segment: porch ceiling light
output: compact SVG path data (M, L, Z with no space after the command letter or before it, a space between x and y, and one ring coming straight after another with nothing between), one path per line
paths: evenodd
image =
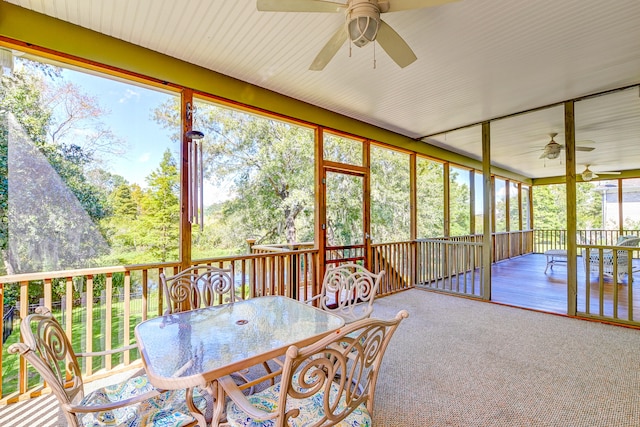
M351 6L348 11L349 17L347 27L350 39L357 47L362 47L376 39L377 33L380 26L380 11L376 4L367 1L361 2L353 1Z
M554 159L558 158L560 154L560 150L559 149L556 151L548 151L550 152L546 153L545 158L550 159Z

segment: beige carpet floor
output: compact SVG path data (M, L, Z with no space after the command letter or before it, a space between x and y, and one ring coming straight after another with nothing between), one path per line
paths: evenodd
M374 317L390 318L403 308L409 311L410 317L403 321L391 342L384 359L377 390L374 417L374 427L408 426L493 427L627 427L640 426L640 330L631 329L535 312L419 290L410 290L376 300ZM31 401L0 408L0 427L58 426L56 401L51 395Z
M623 427L640 426L640 331L626 328L530 311L419 290L412 290L376 300L374 316L388 318L404 307L411 315L401 324L386 353L377 389L374 425L378 427L405 426L504 426Z

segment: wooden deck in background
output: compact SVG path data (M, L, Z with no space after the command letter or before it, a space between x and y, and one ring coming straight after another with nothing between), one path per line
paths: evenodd
M545 273L546 257L541 254L531 254L495 263L492 269L492 291L491 300L508 305L533 309L552 313L567 314L567 272L566 265L556 265ZM611 278L605 279L602 291L602 309L604 314L611 316L613 312L614 287L617 287L618 309L618 318L627 318L628 285L626 276L621 284L615 284ZM600 288L597 275L590 275L590 312L597 315L601 307L599 296ZM578 258L578 312L584 312L586 307L585 276L581 258ZM633 316L635 321L640 321L640 273L635 273L633 283ZM634 260L636 264L639 260Z

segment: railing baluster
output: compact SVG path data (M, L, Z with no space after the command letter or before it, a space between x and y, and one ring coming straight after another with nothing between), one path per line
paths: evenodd
M143 321L147 320L148 316L148 272L147 268L142 270L141 286L141 290L142 294L141 298L142 300L141 305L142 303L141 314L141 320Z
M94 287L94 275L87 275L86 280L87 280L86 291L86 305L87 309L86 322L86 344L85 344L87 353L93 351L93 333L94 315L93 316L94 303L93 293ZM93 373L93 357L87 357L86 360L85 371L86 375L91 376Z
M131 289L131 274L128 270L124 274L124 324L123 345L126 346L131 344L131 335L130 331L131 321L130 317L131 315L130 307L131 303L130 297ZM124 359L123 361L124 365L129 365L131 361L131 355L129 350L124 353Z
M104 350L112 350L112 315L113 307L112 309L113 297L113 273L107 273L106 276L106 286L105 284L106 297L104 313L105 320L104 331ZM105 358L105 370L112 370L112 356L108 354Z
M24 281L20 283L20 320L24 319L28 314L28 295L29 281ZM27 392L28 386L28 374L26 360L21 357L19 364L19 391L21 395Z

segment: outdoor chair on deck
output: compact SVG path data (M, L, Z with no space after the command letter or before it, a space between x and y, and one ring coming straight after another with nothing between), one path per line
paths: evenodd
M160 273L160 280L165 296L167 306L164 312L165 316L177 312L199 308L203 305L208 306L233 302L237 300L230 270L204 265L187 268L173 276L167 277L164 273Z
M372 422L375 388L382 359L391 338L401 321L409 315L403 309L391 320L387 321L373 318L360 320L344 327L338 333L331 334L301 349L291 345L287 351L280 383L247 397L242 394L234 382L228 377L221 378L218 383L231 399L227 406L227 425L236 427L265 425L286 426L370 426Z
M205 265L197 265L184 270L173 276L166 277L164 273L160 273L160 281L164 290L167 306L164 312L165 317L174 313L199 308L203 305L207 307L235 302L241 299L236 296L230 269L226 269ZM249 370L233 373L242 382L250 384L251 380L247 375ZM274 372L267 362L261 363L267 372L267 376L271 376L270 383L274 383L273 376ZM248 393L253 393L253 387L249 387ZM279 362L274 359L275 364Z
M85 395L78 357L100 356L126 351L136 346L130 346L108 351L75 354L63 329L47 308L38 306L35 314L30 314L22 321L20 330L24 342L11 345L8 350L10 354L19 354L33 365L57 398L69 426L176 426L196 425L196 421L191 415L186 403L184 390L163 392L156 389L151 385L145 375L134 377L124 382L102 388ZM196 394L196 404L202 411L207 403L201 395Z
M589 249L582 252L584 262L588 272L600 273L600 255L602 252L602 272L603 276L610 277L614 276L614 269L617 275L618 282L621 282L624 275L629 273L629 267L632 262L632 257L630 257L630 251L626 250L617 250L614 257L614 250L610 249L604 249L601 251L597 249ZM614 246L631 247L637 247L640 242L640 238L636 236L620 236ZM629 276L629 284L632 280L632 276Z
M384 269L376 274L357 264L351 263L346 263L339 265L331 265L327 267L320 294L306 301L308 304L318 299L320 308L340 316L344 319L347 324L369 317L373 310L373 302L381 281L385 273Z

